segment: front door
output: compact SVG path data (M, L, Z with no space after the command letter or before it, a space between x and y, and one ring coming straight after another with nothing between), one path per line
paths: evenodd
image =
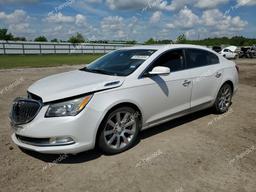
M177 114L183 112L187 111L190 107L190 103L192 88L192 80L189 71L185 70L185 64L184 51L181 49L177 49L166 52L153 62L146 71L143 77L139 79L139 84L143 85L138 91L145 96L142 103L144 109L144 120L145 126L156 123L160 120L168 119ZM156 66L160 66L169 67L171 72L169 75L161 75L147 76L146 74L150 71Z

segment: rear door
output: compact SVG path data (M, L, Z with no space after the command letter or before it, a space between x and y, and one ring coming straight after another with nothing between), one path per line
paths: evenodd
M198 49L187 49L185 50L186 58L186 67L189 71L192 79L193 85L192 93L191 98L191 107L199 106L201 105L208 104L214 100L217 92L222 81L222 75L223 71L221 65L220 65L218 56L213 53L209 51Z

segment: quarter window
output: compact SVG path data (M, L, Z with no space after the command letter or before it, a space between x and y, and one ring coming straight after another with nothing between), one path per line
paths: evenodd
M209 52L207 52L207 55L208 65L219 64L219 60L218 56L213 53Z
M192 68L206 66L210 65L217 64L219 63L219 59L218 56L213 53L210 52L205 50L195 49L186 49L186 58L187 68Z

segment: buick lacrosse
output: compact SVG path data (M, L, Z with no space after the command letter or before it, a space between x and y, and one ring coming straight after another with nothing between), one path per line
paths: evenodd
M10 114L11 123L13 130L12 139L14 143L23 148L43 153L69 153L73 154L92 149L97 146L103 153L114 154L122 152L132 147L135 143L140 131L202 109L212 108L219 114L227 112L231 104L231 100L238 87L238 68L235 64L209 49L200 46L186 45L162 45L160 46L141 46L125 48L109 53L81 69L50 76L36 82L28 88L26 99L19 97L14 100Z

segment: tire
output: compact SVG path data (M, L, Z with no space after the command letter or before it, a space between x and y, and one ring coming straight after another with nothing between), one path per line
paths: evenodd
M111 112L106 116L101 124L99 132L99 135L97 143L100 150L104 153L110 155L117 154L125 151L133 147L136 142L140 128L139 116L137 111L130 107L121 107Z
M230 85L227 83L225 83L220 89L216 98L214 105L214 111L218 114L222 114L228 111L229 108L231 104L233 92L231 85Z

